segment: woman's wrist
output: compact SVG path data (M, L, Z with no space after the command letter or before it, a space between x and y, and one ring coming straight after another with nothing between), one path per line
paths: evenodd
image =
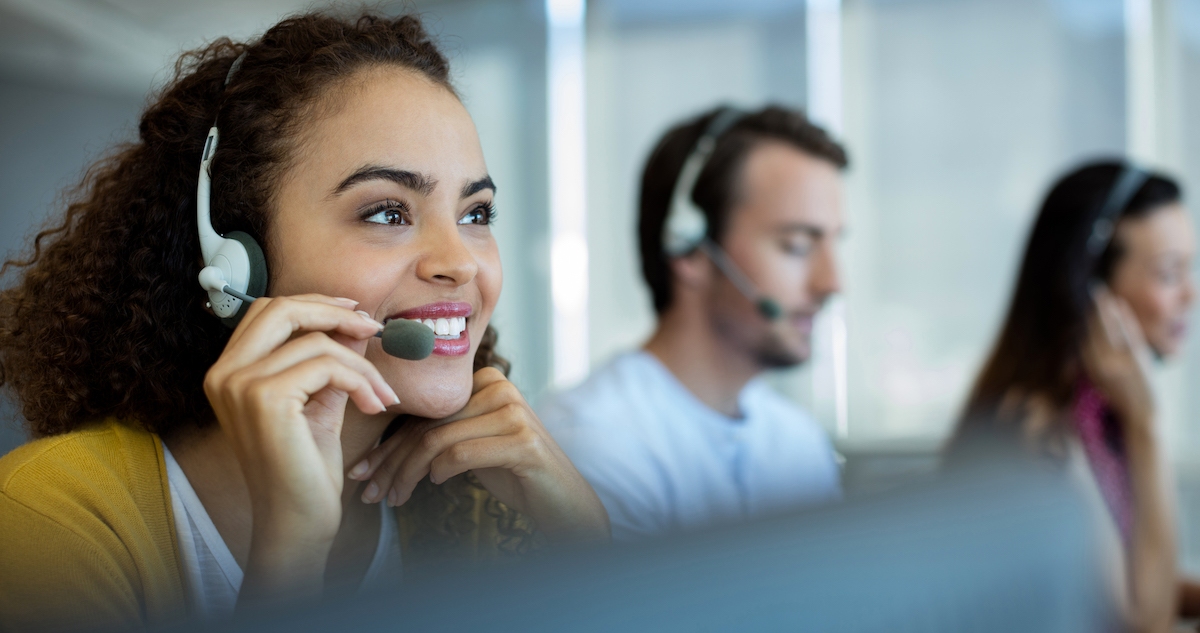
M1154 415L1148 411L1143 410L1132 414L1120 414L1120 419L1123 423L1123 433L1127 450L1143 452L1147 450L1156 450Z
M582 503L564 508L565 512L555 512L552 517L543 518L537 526L551 543L564 544L606 543L611 541L611 524L606 510L594 492L589 487L584 491L578 491L570 496L576 498L583 498L589 500Z
M320 597L322 592L324 572L333 540L321 530L306 530L303 526L269 519L261 521L255 517L246 573L238 604L251 603L259 607Z

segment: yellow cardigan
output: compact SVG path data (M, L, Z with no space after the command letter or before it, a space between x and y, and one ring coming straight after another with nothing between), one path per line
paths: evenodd
M161 440L155 434L111 419L72 432L31 442L0 458L0 630L157 626L187 614L187 602ZM525 518L510 511L480 488L473 496L474 507L461 507L459 514L468 520L469 532L443 544L439 553L482 559L525 551L522 536L532 536L532 525ZM420 554L410 558L414 541L427 536L418 533L417 520L402 511L398 513L402 552L407 564L421 560Z

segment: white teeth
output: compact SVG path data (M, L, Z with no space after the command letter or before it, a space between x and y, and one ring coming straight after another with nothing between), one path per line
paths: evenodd
M424 325L434 332L436 337L447 339L454 339L459 338L462 333L466 328L466 317L446 317L434 319L415 319L415 321Z

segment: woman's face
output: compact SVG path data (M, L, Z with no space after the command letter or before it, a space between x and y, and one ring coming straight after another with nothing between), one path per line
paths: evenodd
M464 107L450 91L416 74L398 68L363 70L331 95L333 107L319 112L300 136L292 165L282 179L273 206L268 251L272 275L269 294L277 296L316 293L358 300L359 308L381 322L391 318L430 319L441 328L433 355L422 361L403 360L384 354L378 338L368 342L365 354L399 395L402 404L390 410L437 418L460 410L471 396L474 356L500 294L502 278L498 249L489 226L494 192L473 122Z
M1160 356L1169 356L1179 350L1186 334L1189 309L1194 299L1194 289L1191 276L1191 266L1196 247L1192 224L1184 208L1176 203L1153 210L1139 217L1126 219L1120 222L1114 239L1119 241L1124 254L1115 267L1110 285L1113 292L1127 302L1136 316L1148 344Z

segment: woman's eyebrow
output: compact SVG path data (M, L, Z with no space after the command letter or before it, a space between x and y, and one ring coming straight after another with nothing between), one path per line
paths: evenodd
M495 192L496 187L489 175L483 178L466 184L461 190L460 197L464 199L469 197L482 190L489 189Z
M430 195L437 186L437 181L421 173L373 165L369 165L360 168L344 180L333 190L332 195L339 195L354 185L371 180L385 180L390 181L417 192L424 196Z

